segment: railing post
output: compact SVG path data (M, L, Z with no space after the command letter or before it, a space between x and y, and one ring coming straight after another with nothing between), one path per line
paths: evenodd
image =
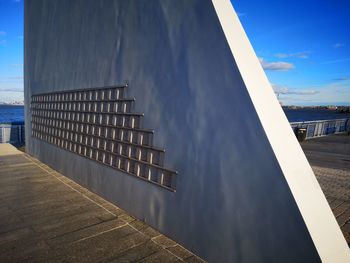
M3 133L4 128L1 126L0 129L0 143L4 143L4 139L2 138L4 138Z

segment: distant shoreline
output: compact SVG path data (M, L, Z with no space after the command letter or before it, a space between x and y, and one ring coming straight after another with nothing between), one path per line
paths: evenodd
M0 104L0 106L24 106L24 104Z
M322 109L333 110L339 108L350 108L350 106L342 105L337 105L321 106L322 105L316 106L306 106L288 105L283 105L282 108L285 109Z

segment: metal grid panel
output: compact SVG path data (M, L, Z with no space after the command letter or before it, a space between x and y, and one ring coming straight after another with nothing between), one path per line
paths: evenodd
M31 100L31 110L32 136L57 146L108 166L119 170L175 192L175 185L177 172L163 167L165 150L153 147L153 131L142 128L143 114L132 112L134 99L124 97L126 85L118 87L110 87L82 90L65 91L32 95Z

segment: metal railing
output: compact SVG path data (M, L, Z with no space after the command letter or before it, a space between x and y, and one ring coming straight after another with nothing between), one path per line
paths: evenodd
M344 118L346 119L323 120L312 121L296 122L291 122L290 124L294 132L296 133L298 129L306 129L306 139L334 134L339 133L346 132L350 132L350 118ZM25 129L24 122L17 122L19 123L5 124L0 124L0 143L10 143L18 145L25 145Z
M306 129L306 139L323 136L350 131L350 118L345 118L345 119L323 120L312 121L296 122L291 122L290 124L292 128L295 133L300 129Z
M164 167L165 150L153 145L153 130L143 128L143 120L145 114L134 112L135 99L125 97L127 85L121 86L99 87L94 89L57 91L49 93L36 94L31 96L30 110L31 116L31 133L32 137L46 142L65 150L133 176L165 188L171 191L175 191L177 171Z
M4 124L0 124L0 143L11 143L17 145L24 145L25 143L25 129L24 122L15 122L17 123Z

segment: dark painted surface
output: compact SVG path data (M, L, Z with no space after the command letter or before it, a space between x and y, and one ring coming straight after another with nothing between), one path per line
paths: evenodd
M128 94L136 98L137 111L145 113L144 126L155 129L155 145L163 145L167 150L165 166L178 171L177 192L173 193L55 147L30 137L30 124L27 131L28 152L83 185L114 202L134 215L150 224L209 261L224 262L318 262L319 258L297 207L263 130L231 54L211 2L199 0L165 1L62 1L32 0L25 3L25 98L28 106L31 94L61 90L88 88L129 82ZM30 121L29 109L26 108L26 122Z

